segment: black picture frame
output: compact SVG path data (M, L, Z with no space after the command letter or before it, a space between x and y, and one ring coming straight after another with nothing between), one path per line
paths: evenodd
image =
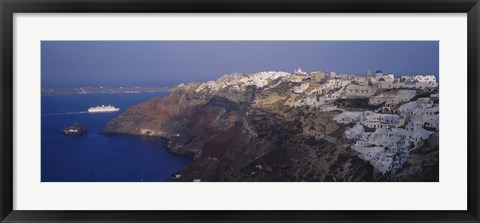
M269 222L277 221L286 222L361 222L384 221L411 222L480 222L479 172L479 103L480 95L479 44L480 6L478 0L338 0L255 0L144 0L140 1L130 0L72 0L0 0L1 16L1 58L0 62L1 72L1 83L0 98L1 102L0 167L0 219L4 222L131 222ZM468 163L468 210L464 211L212 211L55 211L31 211L13 210L13 134L13 17L14 13L48 13L155 13L160 12L201 13L205 12L218 13L281 13L295 12L300 13L314 12L357 13L453 13L460 12L468 14Z

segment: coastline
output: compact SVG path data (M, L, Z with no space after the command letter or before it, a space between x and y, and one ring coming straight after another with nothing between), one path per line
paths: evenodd
M236 74L224 76L215 81L179 85L164 97L150 100L131 107L110 121L103 131L143 136L163 137L168 140L168 149L171 153L189 157L193 161L181 171L178 181L260 181L264 182L279 181L433 181L438 180L438 159L429 155L408 161L408 146L391 149L380 150L375 147L360 147L355 143L360 137L369 137L375 135L393 135L387 131L398 131L408 135L417 133L406 133L405 117L400 121L400 113L405 113L419 104L427 103L433 110L438 102L438 84L432 83L424 84L418 86L431 86L430 90L417 89L418 85L405 84L391 80L391 85L380 82L368 85L365 77L344 76L335 74L325 81L321 78L310 78L305 74L291 74L284 72L262 72L249 75ZM382 166L386 162L375 163L366 156L368 151L375 151L386 159L394 153L396 166ZM439 149L436 143L429 143L427 148L417 150L421 154L429 154ZM419 133L424 133L421 140L426 140L430 134L436 131L437 127L431 126L430 131L418 129ZM400 101L397 105L385 107L388 97ZM309 98L313 96L326 98L323 104ZM423 171L418 160L424 160L429 166ZM415 148L424 146L421 142L415 142ZM379 144L384 143L372 138L372 142ZM384 116L389 122L380 121ZM401 169L404 162L407 169ZM351 93L349 97L341 94ZM327 87L328 91L319 91Z

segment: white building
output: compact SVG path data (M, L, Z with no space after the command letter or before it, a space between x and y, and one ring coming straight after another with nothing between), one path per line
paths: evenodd
M293 92L299 94L303 93L309 86L309 83L304 83L299 86L294 86L293 88Z

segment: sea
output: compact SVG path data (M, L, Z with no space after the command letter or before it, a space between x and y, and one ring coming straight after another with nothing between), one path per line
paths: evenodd
M184 168L192 161L188 158L167 152L167 140L159 137L144 137L121 134L103 134L102 130L108 122L123 112L130 106L152 99L167 96L167 92L159 93L138 93L86 94L41 96L41 182L171 182L171 176ZM82 135L65 135L61 133L64 128L78 122L87 128L87 133ZM120 109L120 112L91 114L87 112L88 107L110 104Z

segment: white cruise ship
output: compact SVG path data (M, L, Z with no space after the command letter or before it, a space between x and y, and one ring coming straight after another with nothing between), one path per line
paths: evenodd
M106 106L104 105L100 105L102 106L90 107L88 110L89 113L93 113L108 112L115 112L119 111L119 108L115 108L115 107L110 105Z

